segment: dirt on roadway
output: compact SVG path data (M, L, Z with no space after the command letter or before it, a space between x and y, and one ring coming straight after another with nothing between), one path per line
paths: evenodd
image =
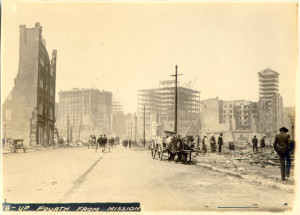
M209 170L198 165L185 165L173 162L153 160L149 151L141 150L135 150L119 146L110 153L95 152L95 150L82 147L63 149L47 150L23 154L8 154L3 156L3 167L4 197L9 202L30 202L34 203L43 202L53 203L58 202L64 203L71 202L141 202L142 211L184 211L221 210L233 210L219 207L251 207L244 210L257 210L278 211L292 209L294 194L283 190L247 183L242 179Z

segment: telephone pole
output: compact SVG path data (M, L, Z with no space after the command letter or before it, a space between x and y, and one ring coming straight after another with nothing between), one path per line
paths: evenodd
M182 74L178 74L177 71L178 66L176 64L175 66L175 75L171 75L171 76L175 76L175 113L174 128L174 132L177 133L177 105L178 101L177 103L178 98L176 97L178 97L177 92L177 79L179 78L176 78L180 75L184 75Z
M136 142L137 128L137 117L135 113L135 142Z
M146 143L145 136L145 104L144 106L144 125L143 134L144 148Z

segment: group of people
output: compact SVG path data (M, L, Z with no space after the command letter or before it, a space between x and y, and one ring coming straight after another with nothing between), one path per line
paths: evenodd
M105 149L107 142L107 137L105 135L104 133L103 138L101 134L97 140L97 144L100 145L98 146L102 148L102 152L106 151L105 150Z
M89 145L94 145L95 143L97 149L99 145L100 148L102 148L102 152L106 151L105 150L106 145L108 141L107 136L106 138L105 133L102 137L102 135L99 136L97 140L96 141L96 136L94 135L90 135L88 149L89 147Z
M214 135L215 134L211 134L210 138L209 140L207 136L205 133L202 141L199 135L197 137L196 144L196 148L200 150L201 148L204 153L208 152L207 151L208 144L209 146L210 144L210 149L212 153L216 152L217 148L217 143L218 145L218 149L219 153L221 153L223 144L223 135L221 132L219 136L217 141L216 143L216 139ZM202 143L202 148L201 146Z
M291 140L289 133L288 135L289 130L287 128L283 127L279 129L280 133L276 136L273 145L274 149L278 155L280 160L281 172L281 179L284 180L290 177L290 173L291 161L290 156L293 151L295 146L294 144L294 140ZM258 140L256 136L257 135L255 135L252 140L253 148L253 153L258 152L257 143L258 145ZM260 147L263 151L266 146L266 137L265 135L261 138L260 143Z
M259 142L255 134L253 138L252 137L253 151L254 153L258 152L258 142ZM260 139L260 149L263 150L266 148L266 135L262 135L264 136Z
M130 149L132 146L132 142L134 142L130 139L125 139L125 141L124 139L122 143L125 148L127 148L129 146Z

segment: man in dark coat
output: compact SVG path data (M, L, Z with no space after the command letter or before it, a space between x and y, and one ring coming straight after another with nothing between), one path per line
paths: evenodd
M260 149L262 150L266 147L265 138L266 137L264 134L260 141Z
M210 142L211 148L211 152L215 152L216 146L216 140L214 136L214 134L211 134Z
M99 147L103 147L102 146L103 139L101 134L97 140L97 143L95 143L99 145Z
M280 160L281 168L281 179L284 180L286 176L288 178L290 174L290 165L291 167L290 153L291 143L289 134L287 134L288 130L287 128L283 127L279 129L280 133L275 138L274 144L273 145L275 150L279 156ZM285 163L286 162L287 169L285 172Z
M131 139L129 139L129 147L131 150L131 143L132 145Z
M221 134L220 132L220 137L219 135L218 139L219 153L221 153L223 142L222 132Z
M253 151L254 153L258 151L257 147L258 139L257 140L256 136L255 134L253 140L252 138L253 147Z
M103 151L105 151L105 149L107 142L107 138L104 133L103 140Z

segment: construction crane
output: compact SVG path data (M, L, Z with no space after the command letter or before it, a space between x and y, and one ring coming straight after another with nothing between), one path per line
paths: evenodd
M196 76L194 79L193 84L191 84L191 90L193 88L199 76Z
M112 102L113 101L114 101L118 92L118 89L117 89L114 95L113 96Z

